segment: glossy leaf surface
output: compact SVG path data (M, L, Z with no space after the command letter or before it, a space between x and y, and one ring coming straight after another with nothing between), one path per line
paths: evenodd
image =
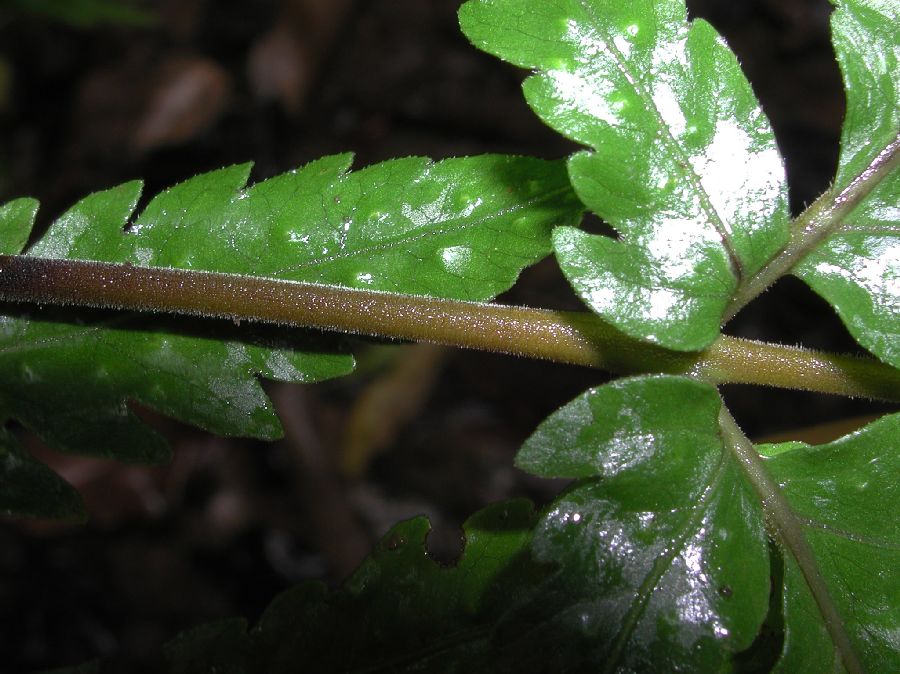
M472 300L488 300L511 285L522 268L549 253L552 226L577 220L582 208L572 193L562 163L494 156L436 162L415 158L388 162L349 174L350 155L323 158L295 171L244 189L250 166L237 166L201 175L157 195L123 233L140 194L141 184L134 182L88 196L63 215L29 251L32 256L94 260L259 275ZM352 357L336 352L329 340L276 330L95 312L8 306L0 318L0 419L17 419L60 449L132 460L157 460L167 456L164 442L140 423L126 403L131 400L218 433L276 438L281 427L256 377L295 382L311 382L344 374L352 370ZM20 199L0 209L0 250L18 253L29 233L35 202Z
M770 457L765 464L781 485L805 527L806 536L817 558L819 571L830 591L855 648L868 672L900 671L900 575L900 513L896 506L900 498L897 476L900 472L900 414L894 414L827 445L813 446L797 443L763 446L759 449ZM834 671L839 658L822 618L795 562L787 557L784 590L785 646L779 671Z
M549 232L553 226L577 221L581 208L573 195L561 163L493 155L433 162L423 158L398 159L348 173L352 155L335 155L242 190L250 166L237 166L196 177L157 196L131 226L129 236L121 236L121 223L108 223L99 230L94 214L106 206L90 204L66 216L30 251L33 255L114 261L127 259L136 264L220 271L467 300L487 300L508 289L523 268L549 254ZM103 236L102 248L93 242Z
M554 247L561 266L578 294L593 310L628 334L683 351L704 348L717 336L724 309L740 283L760 269L788 240L785 172L771 129L732 53L709 25L700 19L688 25L682 0L567 0L539 3L517 0L471 0L459 10L462 28L473 44L516 65L537 70L523 85L528 103L545 122L567 136L596 150L577 153L569 159L569 176L583 202L620 232L620 241L563 227L554 234Z
M535 645L560 640L546 671L565 671L588 664L602 671L719 671L726 667L730 656L750 646L756 636L768 606L769 565L761 508L733 456L723 446L717 421L721 402L714 388L678 377L641 377L621 380L592 389L551 415L524 444L518 459L519 466L542 475L583 478L555 501L536 529L533 550L537 561L557 566L559 571L538 594L546 624L527 637Z
M840 225L839 229L822 245L807 256L794 272L833 305L856 340L884 361L900 368L900 185L900 170L894 169ZM881 0L842 0L832 18L833 42L844 80L847 98L847 110L842 133L839 166L834 188L843 189L867 170L874 159L891 144L900 142L900 30L900 3Z

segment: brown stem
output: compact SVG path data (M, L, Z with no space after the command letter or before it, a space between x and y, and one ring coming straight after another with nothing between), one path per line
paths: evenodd
M175 313L263 322L457 346L606 369L621 374L656 372L689 375L711 383L747 383L900 401L900 371L872 360L824 353L721 336L705 351L694 353L672 351L626 337L591 313L554 311L361 290L240 275L22 256L0 256L0 300Z

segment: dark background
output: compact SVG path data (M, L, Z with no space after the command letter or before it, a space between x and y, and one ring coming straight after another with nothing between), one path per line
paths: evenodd
M461 547L459 524L485 503L523 494L545 503L561 485L524 476L511 465L516 448L546 414L606 376L599 372L483 354L422 347L382 345L361 351L358 376L309 387L267 386L286 423L287 438L272 445L214 437L142 411L171 441L177 452L171 465L151 468L59 456L26 437L28 446L84 491L92 516L80 527L8 519L0 523L0 668L10 673L79 662L98 655L113 655L131 666L181 629L203 621L239 614L255 620L276 592L307 578L341 581L392 522L425 512L433 519L430 551L450 563ZM254 182L333 152L355 151L357 167L398 156L427 155L435 158L492 152L564 157L574 146L542 125L524 103L518 87L524 74L470 47L456 27L457 0L159 0L142 4L159 19L154 26L77 28L16 10L0 2L0 200L27 195L41 199L40 228L91 191L143 177L147 195L204 170L252 159ZM843 104L840 79L828 39L827 0L695 0L690 11L711 20L735 49L772 122L787 164L795 213L826 188L834 171ZM786 278L727 327L732 334L842 351L855 348L829 307L796 282ZM746 431L756 437L882 409L876 405L810 394L726 386L725 394ZM551 259L529 270L503 301L534 306L579 308ZM378 421L361 427L362 443L349 448L347 427L368 413ZM377 405L408 411L404 416L380 413Z

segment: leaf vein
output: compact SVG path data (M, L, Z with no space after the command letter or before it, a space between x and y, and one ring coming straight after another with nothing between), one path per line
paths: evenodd
M331 253L276 270L272 273L277 275L288 274L305 268L316 267L340 260L390 251L395 248L415 242L428 237L455 233L473 228L500 217L531 208L538 204L552 199L569 191L569 186L562 186L533 199L521 201L515 205L486 214L478 218L454 219L442 221L438 227L416 228L395 237L388 238L358 249L336 253Z
M691 184L700 200L701 206L718 235L728 256L732 272L740 285L744 274L742 261L731 243L730 227L715 207L699 176L692 166L682 147L676 139L649 91L644 87L640 78L634 74L628 66L624 56L609 40L605 40L604 44L608 53L613 57L620 70L647 107L654 115L659 126L664 131L663 140L675 159L675 167ZM592 6L585 0L579 0L582 10L597 24L603 23Z
M678 535L670 541L665 550L656 560L647 576L639 589L630 609L623 619L621 629L614 640L612 649L604 670L605 674L609 674L617 670L620 660L626 649L628 641L642 616L652 596L653 592L676 558L682 551L705 517L711 500L717 492L728 466L728 454L722 451L700 498Z

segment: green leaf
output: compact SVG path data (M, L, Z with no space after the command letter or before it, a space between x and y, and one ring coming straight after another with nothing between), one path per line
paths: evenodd
M136 220L128 224L140 194L141 183L133 182L86 197L56 221L27 254L40 257L81 259L259 275L471 300L488 300L512 285L521 269L549 253L552 226L577 220L582 208L570 190L563 163L524 158L491 156L430 162L419 157L388 162L348 174L349 154L317 160L303 168L244 189L250 166L237 166L198 176L155 196ZM0 420L17 419L60 449L130 460L160 460L168 456L164 442L141 423L126 403L133 401L214 432L271 439L280 436L281 427L257 378L308 383L348 373L353 367L352 357L335 351L330 341L281 330L131 315L7 306L0 318ZM17 252L27 238L35 204L22 199L0 209L0 251Z
M896 167L841 224L837 232L807 256L793 272L832 304L856 341L886 362L900 368L900 210L900 174ZM839 168L833 191L837 193L866 172L873 160L890 145L900 143L900 31L900 3L881 0L842 0L832 16L833 42L845 83L847 108L842 135Z
M4 428L0 428L0 514L22 514L38 517L82 521L86 515L83 503L77 492L59 476L24 450L13 435Z
M580 297L595 311L627 334L679 350L699 350L715 340L726 307L741 283L755 274L788 240L787 194L782 163L771 129L733 55L711 27L701 19L687 24L682 0L561 0L536 4L527 0L471 0L460 9L461 28L475 45L517 65L537 70L524 84L525 97L538 115L557 131L596 150L576 153L568 162L572 183L585 204L617 229L620 241L563 227L554 233L554 246L560 265Z
M38 202L32 199L24 198L12 201L0 206L0 254L16 254L20 252L27 242L38 207Z
M153 15L134 6L134 3L127 0L4 0L9 4L13 5L23 10L41 14L76 27L87 28L103 23L139 26L145 26L156 21Z
M751 646L768 609L769 561L760 505L732 454L724 448L717 421L721 402L714 388L682 377L650 376L620 380L588 391L547 418L524 445L518 459L519 466L542 475L582 478L552 504L536 529L533 548L537 562L556 565L558 571L536 594L544 623L526 634L519 646L543 658L549 671L568 671L589 666L601 671L718 671L726 669L730 656Z
M571 190L562 164L532 158L492 155L432 162L423 158L392 160L348 174L351 155L325 157L300 169L241 190L250 166L237 166L196 177L157 196L130 228L130 236L121 236L127 199L116 197L123 208L123 217L102 219L112 206L101 192L87 199L98 199L63 217L29 253L41 257L61 257L227 272L467 300L487 300L510 288L522 269L550 253L550 231L554 225L577 222L581 209ZM137 198L137 183L117 187Z
M883 418L858 431L821 447L794 443L758 447L760 452L770 456L766 467L779 482L805 527L806 537L817 557L819 570L835 602L855 648L869 672L900 671L900 578L896 572L900 565L900 514L895 506L900 498L897 476L900 471L900 453L897 440L900 435L900 413ZM784 594L785 644L779 671L835 671L840 661L823 619L795 562L787 557Z
M560 642L559 655L546 664L554 671L589 663L598 668L657 671L715 671L727 668L730 656L750 647L766 611L768 567L760 499L719 430L719 401L715 390L694 380L664 376L624 379L588 391L550 416L523 446L517 465L541 476L579 478L549 509L533 536L535 560L559 569L534 595L543 623L519 647L535 644L535 653L552 641ZM900 583L894 570L900 565L900 515L887 505L900 499L896 478L900 464L900 414L894 414L830 444L814 447L798 443L759 446L767 470L784 491L791 517L799 520L812 556L800 562L792 531L779 529L785 562L783 591L784 649L777 671L840 671L858 655L867 671L896 671L900 665L900 605ZM810 574L823 578L828 596L813 594Z

